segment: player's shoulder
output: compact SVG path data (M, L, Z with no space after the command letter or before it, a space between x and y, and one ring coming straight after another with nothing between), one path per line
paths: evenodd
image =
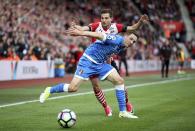
M120 23L113 22L112 21L111 26L116 26L116 27L120 26L124 26L124 25Z
M99 26L100 24L100 22L92 22L94 23L90 23L89 26Z
M123 28L127 27L123 24L119 23L112 23L111 27L116 28L118 32L118 33L123 32L125 32L125 29Z
M100 22L93 22L95 23L90 23L89 26L91 29L91 31L94 31L100 26Z

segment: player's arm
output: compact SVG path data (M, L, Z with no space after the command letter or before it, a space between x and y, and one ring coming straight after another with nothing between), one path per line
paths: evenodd
M76 24L73 20L71 23L71 27L74 28L75 28L79 30L86 31L90 31L90 27L88 26L82 26L76 25Z
M83 31L90 31L90 28L87 26L83 26L75 25L75 29L76 28Z
M87 31L80 30L76 28L70 28L70 29L65 31L65 33L73 36L84 36L91 37L101 40L105 40L106 39L106 35L102 33L95 32Z
M149 20L148 16L146 15L142 15L138 22L131 26L127 26L127 30L125 31L130 32L132 32L140 28L143 24L148 22Z

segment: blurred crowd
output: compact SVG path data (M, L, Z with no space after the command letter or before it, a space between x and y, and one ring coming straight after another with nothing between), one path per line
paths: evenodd
M66 68L68 72L75 68L75 66L83 52L89 44L91 40L87 38L64 36L64 30L70 28L70 23L74 20L80 25L87 25L92 22L99 21L100 19L100 10L103 8L112 8L114 16L114 21L127 25L131 25L137 22L139 18L139 14L134 5L143 13L149 14L154 30L149 29L145 24L139 32L140 38L136 47L129 49L127 56L128 59L137 59L141 60L146 59L158 59L159 47L165 42L169 42L177 51L177 41L182 42L186 45L192 56L195 55L195 40L185 42L185 32L175 33L168 40L164 35L163 31L159 24L158 24L160 20L174 20L181 21L181 14L175 0L161 0L161 2L149 0L133 0L134 4L128 0L113 1L103 0L32 0L27 2L26 0L1 0L0 9L0 60L52 60L60 57L66 64ZM189 7L189 11L194 15L194 4L193 0L189 0L193 4ZM176 39L178 35L180 37Z
M193 23L194 30L195 28L195 1L193 0L185 0L185 5L187 6L189 13L190 16Z

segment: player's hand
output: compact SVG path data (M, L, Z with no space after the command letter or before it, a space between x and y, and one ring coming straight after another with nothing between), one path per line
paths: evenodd
M149 21L149 17L145 14L141 16L140 20L144 23L148 23Z
M73 36L79 36L83 34L83 31L80 30L74 27L70 27L69 29L65 31L65 34Z
M82 27L78 25L77 25L75 20L73 20L70 25L70 28L75 28L82 31Z
M75 23L77 23L77 19L73 17L72 16L71 24L70 22L70 27L74 27L78 24Z
M70 25L70 27L75 27L76 26L76 22L74 21L72 21Z

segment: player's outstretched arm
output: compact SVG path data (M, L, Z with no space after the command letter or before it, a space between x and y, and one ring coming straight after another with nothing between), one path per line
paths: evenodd
M72 21L71 24L71 28L75 28L79 30L85 31L89 31L90 30L88 26L81 26L77 25L75 21Z
M65 31L65 33L73 36L84 36L91 37L101 40L103 40L105 36L103 33L93 32L80 30L76 28L73 28L73 27Z
M132 32L140 28L143 24L148 22L149 20L148 16L145 14L143 15L142 15L138 22L135 24L131 26L127 26L127 30L128 32Z

